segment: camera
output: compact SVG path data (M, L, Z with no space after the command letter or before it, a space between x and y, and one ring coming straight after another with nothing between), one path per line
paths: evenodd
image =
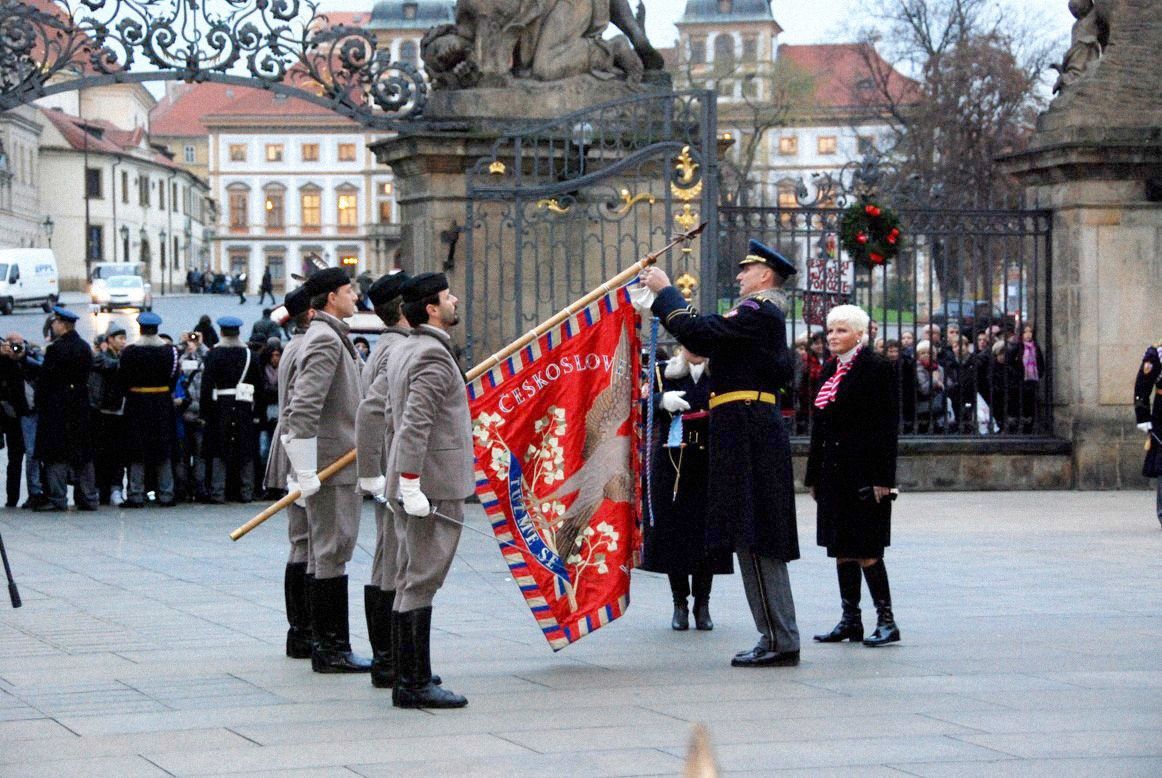
M858 498L862 501L870 501L874 499L874 494L873 487L869 486L862 486L857 491ZM889 501L893 501L897 499L899 493L898 490L893 488L884 499Z
M25 344L21 341L15 341L10 339L6 341L14 355L20 355L24 353L25 349Z

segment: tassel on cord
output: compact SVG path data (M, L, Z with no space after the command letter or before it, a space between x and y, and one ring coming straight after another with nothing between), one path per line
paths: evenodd
M654 515L652 493L652 460L655 405L653 388L657 366L657 345L659 333L659 318L651 317L649 345L648 371L650 391L648 397L645 442L646 493L647 509L650 527L654 526Z

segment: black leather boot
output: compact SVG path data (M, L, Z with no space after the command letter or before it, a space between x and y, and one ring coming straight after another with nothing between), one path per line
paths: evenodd
M399 652L396 683L393 689L393 705L402 708L460 708L468 704L466 698L433 683L430 662L430 635L432 610L430 606L396 614Z
M367 620L369 640L373 651L371 667L371 684L377 688L392 688L395 680L395 669L392 660L392 607L395 593L383 591L377 586L365 585L364 590L365 611Z
M859 563L854 561L837 563L836 569L841 597L842 615L838 624L828 633L813 636L816 642L839 642L846 640L857 642L863 640L864 632L859 604L861 597L862 578Z
M900 641L900 632L894 621L888 577L883 560L879 559L873 565L863 568L863 574L868 584L868 588L877 612L877 626L873 634L862 641L864 645L874 647Z
M315 579L311 589L311 604L314 623L315 641L312 657L312 669L319 673L359 673L370 672L371 661L353 653L350 645L348 609L348 577L344 575L335 578Z
M306 562L300 563L287 563L284 576L284 596L289 627L286 642L286 656L298 659L309 659L312 654L312 643L307 590Z
M689 583L686 575L668 574L674 607L671 624L672 629L676 631L685 631L689 629L689 613L687 600L690 594Z
M714 625L710 615L708 605L713 576L707 573L694 574L692 578L694 601L693 612L696 629L702 631L713 631Z

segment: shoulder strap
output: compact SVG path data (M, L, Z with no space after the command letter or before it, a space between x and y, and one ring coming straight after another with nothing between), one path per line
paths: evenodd
M246 356L243 370L237 383L236 388L244 383L248 372L251 361L251 349L246 346Z

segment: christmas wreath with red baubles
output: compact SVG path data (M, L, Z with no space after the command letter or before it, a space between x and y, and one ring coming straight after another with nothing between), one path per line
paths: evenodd
M897 255L903 245L903 236L900 229L898 216L892 209L862 200L848 207L841 216L839 233L841 246L855 262L870 266L882 266Z

